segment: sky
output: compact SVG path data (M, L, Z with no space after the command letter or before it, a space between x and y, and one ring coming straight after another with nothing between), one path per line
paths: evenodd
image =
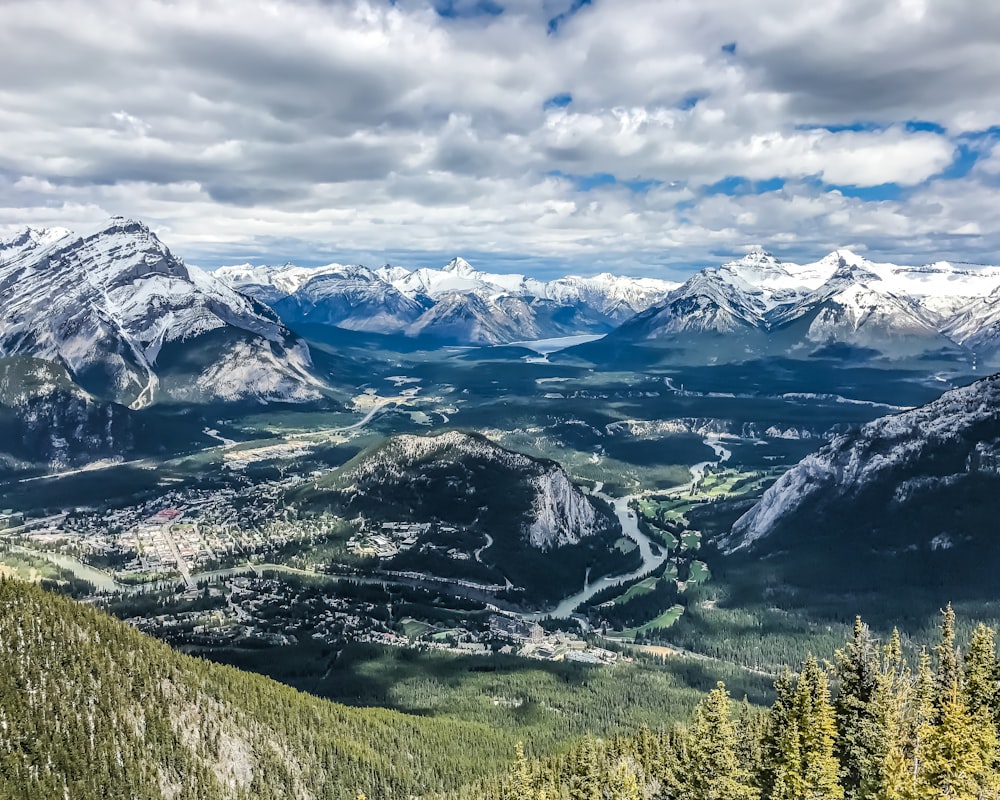
M880 260L920 265L941 259L1000 264L1000 3L954 0L445 0L2 0L0 21L0 235L28 226L62 225L82 233L115 213L146 221L174 252L193 264L353 262L437 267L459 254L481 268L547 277L603 271L670 278L737 256L756 243L787 260L812 261L841 246Z

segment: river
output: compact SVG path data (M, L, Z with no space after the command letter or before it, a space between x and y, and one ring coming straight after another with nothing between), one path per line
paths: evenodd
M547 617L564 619L570 617L579 606L603 590L643 577L651 573L668 558L668 552L640 531L636 514L628 505L638 497L632 495L614 499L602 492L603 483L597 483L593 495L611 504L621 525L623 534L638 545L642 561L641 566L632 572L613 576L605 576L593 582L586 582L582 590L565 598L553 610L524 615L526 619L538 620ZM727 462L733 453L723 446L717 436L707 436L703 442L715 452L716 460L700 462L689 467L692 479L690 483L671 491L678 492L688 491L701 480L707 467L711 464ZM657 547L661 555L653 555L653 545Z
M623 535L637 544L642 561L640 567L632 572L611 576L605 576L593 582L586 581L581 590L565 598L550 610L519 615L528 620L536 620L548 617L565 619L570 617L579 606L603 590L646 576L652 572L668 558L669 553L639 530L637 514L629 506L637 495L613 498L603 493L603 483L598 482L592 494L612 506L621 526ZM127 585L118 583L111 575L89 566L70 556L25 548L19 548L36 555L41 556L91 582L101 591L110 592L139 593L175 583L165 582L157 584ZM363 583L390 585L414 585L417 581L397 580L364 576L315 573L275 564L244 565L236 567L192 574L193 582L208 581L250 572L277 571L332 580L342 579ZM722 445L716 435L704 438L704 443L715 452L717 460L700 462L690 467L692 482L671 491L676 492L688 491L701 480L708 465L727 461L732 455L731 451ZM487 535L487 544L476 552L477 557L494 542ZM653 554L654 545L660 554Z
M639 530L636 513L629 507L629 503L636 498L632 495L619 498L612 498L601 491L603 484L598 483L593 494L611 505L621 525L623 534L637 544L642 560L641 566L632 572L611 576L605 576L593 582L586 582L582 590L565 598L554 608L547 611L524 615L525 618L535 620L547 617L560 618L569 618L575 609L601 591L647 575L663 563L668 557L667 551L656 545L660 555L655 555L653 551L654 542Z

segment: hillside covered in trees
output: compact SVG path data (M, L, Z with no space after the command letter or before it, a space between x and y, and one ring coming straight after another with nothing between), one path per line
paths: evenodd
M393 798L449 790L484 774L483 764L501 766L512 759L511 740L489 725L423 719L380 709L351 709L315 698L265 678L187 656L94 609L25 583L0 579L0 799L69 798L73 800L181 798L192 800L287 798L324 800L356 797L360 791L372 798Z
M91 608L26 584L2 579L0 595L0 797L7 798L235 798L387 798L425 796L457 800L823 800L984 800L1000 798L1000 672L993 629L979 625L967 642L957 643L952 608L943 613L940 640L932 653L922 649L909 664L899 635L879 643L859 619L850 639L829 664L810 655L797 675L787 670L775 681L775 703L767 710L731 700L723 683L701 700L687 724L641 728L626 736L584 739L560 755L530 761L519 747L510 774L488 777L515 757L508 733L483 724L414 717L383 710L346 708L306 695L262 677L186 656Z

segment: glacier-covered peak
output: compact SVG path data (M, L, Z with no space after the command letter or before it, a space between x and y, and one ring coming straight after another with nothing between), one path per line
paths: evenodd
M468 261L460 257L456 257L443 267L443 270L449 272L465 277L474 275L477 271Z

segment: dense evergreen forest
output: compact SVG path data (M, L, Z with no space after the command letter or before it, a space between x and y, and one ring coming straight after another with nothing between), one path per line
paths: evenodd
M943 613L937 647L919 651L909 664L899 635L878 642L860 620L831 663L809 656L796 674L786 670L778 677L770 710L731 700L723 683L700 699L687 723L644 726L623 736L586 737L561 754L539 758L512 744L509 732L478 722L422 718L378 709L345 708L260 677L181 654L97 610L25 583L1 580L0 597L0 798L191 798L397 798L419 796L467 800L996 800L1000 797L1000 678L994 630L980 625L960 644L951 607Z
M372 798L394 798L452 789L484 774L484 764L501 771L514 755L510 736L486 724L435 720L378 709L352 709L324 701L262 677L187 656L90 607L24 583L0 579L0 797L4 800L70 800L181 798L191 800L287 798L324 800L356 797L359 791Z
M829 664L809 655L798 674L786 670L775 683L776 700L766 714L745 704L735 706L722 682L698 704L688 724L657 732L644 728L634 735L607 740L589 738L564 756L531 763L520 750L513 771L498 784L469 787L450 797L471 800L637 800L652 798L668 800L995 800L1000 797L1000 699L995 630L980 624L963 648L956 641L954 612L950 606L943 613L939 642L932 653L921 649L915 665L907 664L898 632L881 644L858 618L850 639Z

